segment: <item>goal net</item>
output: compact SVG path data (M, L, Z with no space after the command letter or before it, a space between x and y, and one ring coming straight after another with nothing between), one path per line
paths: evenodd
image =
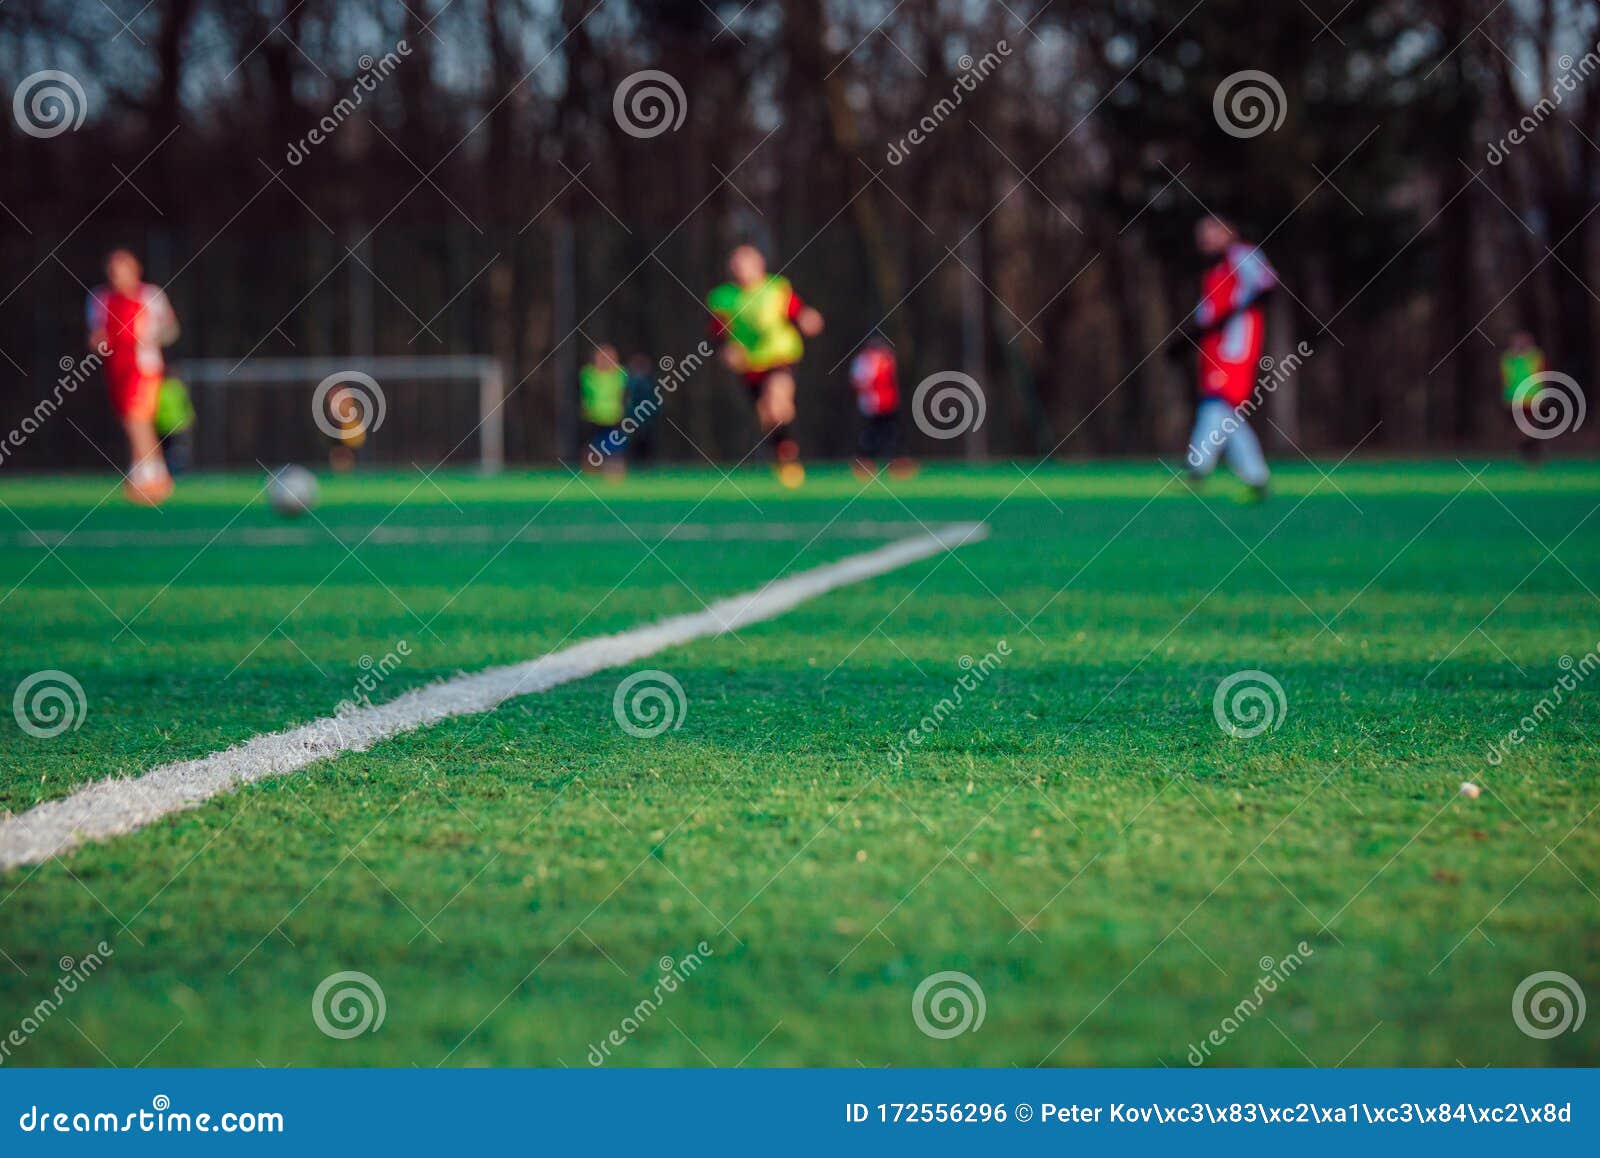
M504 465L504 372L500 361L486 356L352 357L335 358L191 359L174 362L168 372L188 385L195 409L194 462L199 467L238 467L319 459L336 444L359 445L359 461L381 465L477 465L486 472L496 472Z

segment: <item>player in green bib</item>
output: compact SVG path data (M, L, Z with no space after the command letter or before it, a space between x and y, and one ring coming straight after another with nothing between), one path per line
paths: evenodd
M167 376L159 385L153 422L170 474L176 478L187 471L193 459L193 439L196 414L185 384L177 378Z
M1502 355L1500 364L1504 399L1514 418L1528 413L1547 367L1545 356L1532 335L1526 331L1517 331L1512 337L1509 346ZM1528 434L1518 422L1522 435L1519 448L1523 458L1530 463L1537 461L1545 447L1543 441Z
M796 487L804 481L804 471L799 462L799 449L789 428L795 417L795 368L804 353L804 338L817 336L824 326L820 312L804 304L785 277L768 273L766 259L753 245L740 245L729 255L728 266L731 280L713 289L707 297L715 337L722 342L723 361L734 371L741 374L750 393L764 437L773 444L778 466L778 477L785 486Z
M585 436L585 462L592 466L604 466L609 472L616 473L623 469L622 442L616 431L623 418L627 377L615 348L607 343L595 347L591 360L579 370L580 410Z

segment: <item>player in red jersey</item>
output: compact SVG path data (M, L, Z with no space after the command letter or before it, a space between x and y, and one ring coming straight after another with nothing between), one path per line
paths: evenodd
M165 368L161 349L178 337L178 321L162 289L142 281L142 266L130 250L116 249L106 257L106 283L92 291L86 305L90 347L101 353L112 406L129 439L130 466L123 490L130 500L145 505L158 505L170 495L173 483L160 448L154 422L160 386Z
M1213 261L1202 281L1202 299L1185 329L1185 335L1198 349L1198 378L1200 398L1188 455L1191 480L1197 482L1210 473L1224 453L1230 466L1258 497L1265 497L1270 476L1260 445L1248 422L1265 337L1264 298L1278 286L1277 275L1258 248L1243 241L1232 225L1212 215L1196 224L1196 241L1201 253Z
M856 393L858 408L866 421L859 438L854 468L859 477L870 478L882 462L892 459L895 472L900 473L910 465L904 460L894 458L898 436L898 420L901 401L896 356L888 341L875 335L865 344L852 361L850 369L851 382Z

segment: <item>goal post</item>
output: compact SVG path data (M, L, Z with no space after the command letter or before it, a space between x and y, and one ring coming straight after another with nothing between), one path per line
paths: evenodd
M505 464L505 370L498 358L475 355L444 355L242 359L200 358L174 360L167 372L190 387L197 413L196 462L202 466L229 466L302 456L329 442L330 405L344 406L361 424L379 462L455 461L468 446L475 446L477 466L485 473L498 473Z

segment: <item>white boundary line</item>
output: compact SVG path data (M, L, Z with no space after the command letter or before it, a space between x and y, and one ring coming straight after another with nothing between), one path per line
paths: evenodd
M265 777L288 774L344 752L366 750L381 740L456 716L488 712L514 696L538 693L607 669L629 664L670 647L781 616L807 600L987 537L990 529L983 523L959 523L946 526L835 562L771 581L756 590L717 601L702 611L675 616L613 635L592 638L525 663L487 669L407 692L391 701L251 739L222 752L153 769L139 776L101 781L0 822L0 870L43 862L81 843L132 832L166 816Z

